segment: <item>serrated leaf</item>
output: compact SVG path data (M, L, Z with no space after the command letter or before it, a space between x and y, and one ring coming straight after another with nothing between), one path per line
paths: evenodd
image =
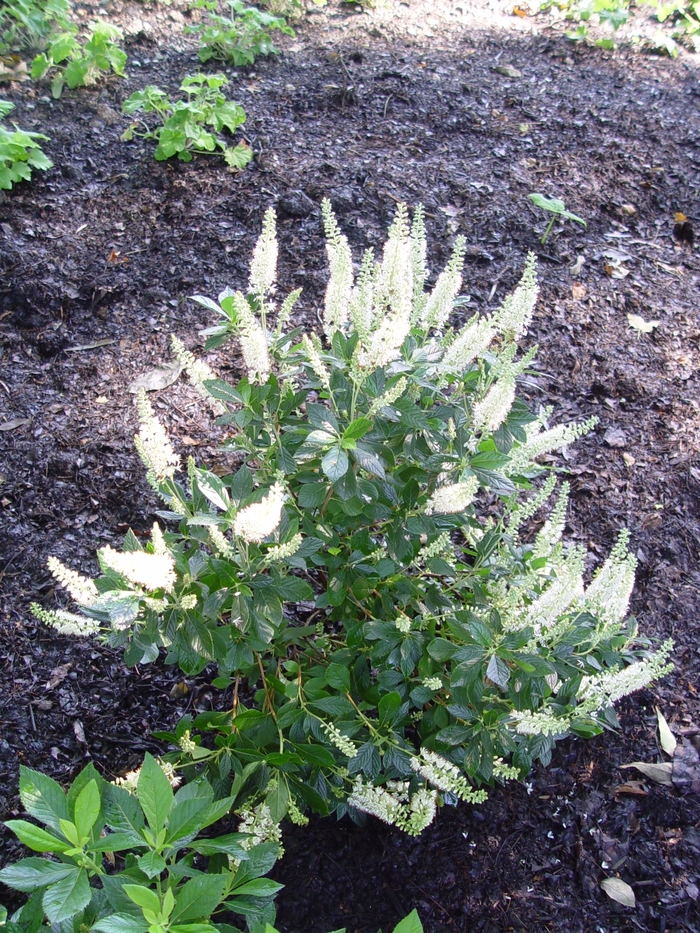
M163 827L172 807L173 799L173 790L163 771L152 756L146 753L137 784L138 799L151 829L156 835Z
M72 847L69 843L57 838L48 832L26 821L18 820L10 820L5 822L5 826L15 833L22 843L34 851L43 852L54 852L61 853Z
M669 756L673 756L677 745L675 737L671 731L665 718L658 707L656 709L659 731L660 743L663 749Z
M101 800L97 781L91 780L83 789L78 796L75 804L74 819L78 834L81 839L89 835L99 816L101 807Z
M324 456L321 464L323 471L331 482L335 482L339 480L346 474L349 465L347 452L338 445L332 448Z
M28 893L57 882L67 877L75 871L74 866L61 864L45 859L34 857L28 857L6 867L0 871L0 881L6 885L16 890Z
M619 878L614 877L603 879L600 884L601 889L613 900L627 907L636 907L636 901L634 892L630 885Z
M86 871L82 869L75 868L71 874L47 889L44 895L42 902L47 918L53 923L61 923L79 913L90 901L92 894Z
M177 893L176 904L171 919L172 923L180 923L205 918L211 915L222 899L223 893L227 878L225 874L215 875L200 875L187 881Z

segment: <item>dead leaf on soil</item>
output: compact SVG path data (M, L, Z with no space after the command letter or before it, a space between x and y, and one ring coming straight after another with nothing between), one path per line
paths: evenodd
M53 670L51 672L50 678L45 687L45 690L52 690L62 682L67 677L69 672L72 667L72 663L70 662L57 667Z
M27 67L27 63L15 55L10 55L0 58L0 83L25 81L29 79L29 75Z
M83 725L80 720L75 720L73 724L73 729L76 739L78 743L83 745L87 745L87 743Z
M676 223L683 223L687 221L687 217L684 213L680 212L676 212L674 215L674 219Z
M620 208L621 212L627 216L631 216L636 215L637 211L635 206L631 204L622 204Z
M672 769L673 767L671 763L654 763L634 762L629 764L620 766L621 769L635 768L652 780L660 784L668 785L672 784Z
M578 276L585 262L585 258L583 255L579 255L576 260L574 264L569 268L570 273L574 276Z
M509 78L516 79L522 77L522 72L516 68L509 64L500 65L494 66L493 70L494 72Z
M613 900L625 906L632 907L637 906L633 889L625 882L619 878L605 878L600 884L601 889Z
M9 421L0 424L0 431L6 432L7 431L12 431L20 427L27 425L31 423L31 418L21 418L19 419L13 419Z
M665 718L657 706L656 710L658 722L660 742L663 749L669 756L673 756L677 745L676 739L671 731Z
M522 18L526 18L529 14L528 15L528 11L518 6L515 6L512 11L512 15Z
M676 746L672 768L672 781L674 785L683 787L700 794L700 756L693 744L688 743Z
M585 285L578 283L574 283L572 286L572 298L575 300L581 300L585 297L586 293L586 289Z
M641 782L637 781L628 781L615 787L613 791L615 795L620 794L647 795L647 790Z
M627 442L625 433L619 428L611 428L604 434L604 440L610 447L617 448L624 447Z
M629 314L627 315L629 326L640 333L651 333L654 329L660 325L661 321L645 321L641 316L627 313Z
M625 451L622 455L625 463L627 467L631 467L635 465L636 462L635 457Z
M142 389L146 391L155 391L164 389L173 384L179 377L183 369L183 365L178 361L174 361L162 365L144 374L133 381L127 388L130 393L134 394Z

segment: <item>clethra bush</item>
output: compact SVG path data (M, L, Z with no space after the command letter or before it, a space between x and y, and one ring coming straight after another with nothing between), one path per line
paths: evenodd
M428 826L441 802L482 802L489 784L525 776L536 759L548 764L555 741L568 735L591 736L616 723L613 702L667 672L670 642L650 654L627 613L636 565L624 530L607 559L586 583L584 548L562 542L569 486L539 461L592 429L596 422L547 426L551 411L532 412L517 395L517 384L536 352L518 353L538 296L534 256L528 257L521 282L496 313L450 325L460 286L465 243L461 238L431 291L426 292L426 243L420 207L412 220L400 206L379 262L368 250L355 277L350 247L326 202L323 206L329 268L321 337L289 326L298 291L277 305L273 299L277 254L274 212L268 211L253 257L247 290L196 299L219 319L206 333L208 349L236 339L247 373L234 385L219 379L174 337L174 351L226 430L231 472L221 476L190 460L184 464L144 394L138 398L140 429L135 441L150 483L165 503L145 550L130 532L120 552L106 546L99 553L102 576L90 581L52 559L51 570L81 607L81 615L35 609L50 625L78 635L101 634L133 665L156 660L161 650L189 676L216 664L215 687L228 690L225 708L183 720L169 738L178 748L167 757L189 780L206 779L221 798L236 792L236 806L245 806L244 832L264 825L263 839L285 815L304 823L307 809L361 819L368 813L415 835Z

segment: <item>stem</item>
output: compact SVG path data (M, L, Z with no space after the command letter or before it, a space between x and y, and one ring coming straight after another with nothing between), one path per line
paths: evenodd
M551 229L558 215L554 214L551 219L540 242L544 246L545 244Z

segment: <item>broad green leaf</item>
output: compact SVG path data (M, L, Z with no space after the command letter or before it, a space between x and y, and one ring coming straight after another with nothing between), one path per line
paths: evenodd
M227 883L227 878L225 874L214 875L208 874L195 877L186 882L177 892L175 906L170 922L178 923L207 918L211 915L222 900L224 889Z
M423 933L423 927L418 914L417 910L414 909L407 917L400 921L394 929L394 933Z
M340 479L346 474L349 465L347 452L338 445L330 449L324 456L321 464L324 473L333 484Z
M144 819L142 811L136 798L124 788L109 783L105 789L104 814L106 823L116 832L131 835L137 840L142 841L141 829L144 825Z
M144 910L149 910L158 915L161 910L161 904L160 899L157 893L144 885L130 884L124 884L123 889L128 898Z
M166 862L163 857L152 851L144 855L136 858L139 869L150 879L160 875L166 868Z
M231 892L232 896L245 895L259 897L266 897L273 896L285 886L266 878L259 878L251 881L247 882L239 887L234 887Z
M346 692L350 692L350 671L343 665L333 662L326 668L326 682L333 688Z
M30 892L57 882L67 877L75 871L73 866L50 861L51 860L34 857L28 857L8 866L0 871L0 881L6 885L22 892Z
M81 839L89 835L99 816L101 807L100 793L96 780L91 780L80 793L75 803L74 819L78 834Z
M53 923L61 923L83 910L91 900L92 893L88 879L87 872L83 869L75 868L72 873L47 889L42 901L47 918Z
M287 812L289 795L286 783L283 778L279 777L277 781L273 783L265 798L265 803L269 807L272 821L279 824Z
M63 853L72 847L69 843L30 823L20 820L5 821L5 826L15 833L22 843L34 851Z
M137 784L138 799L151 829L156 835L163 827L173 805L173 790L161 768L150 754L146 753Z
M55 829L59 829L59 819L69 819L69 814L66 796L58 783L51 778L36 771L20 765L20 797L25 808L29 814L46 825Z
M134 915L115 913L101 919L91 928L96 933L147 933L149 925L142 916L138 917Z

